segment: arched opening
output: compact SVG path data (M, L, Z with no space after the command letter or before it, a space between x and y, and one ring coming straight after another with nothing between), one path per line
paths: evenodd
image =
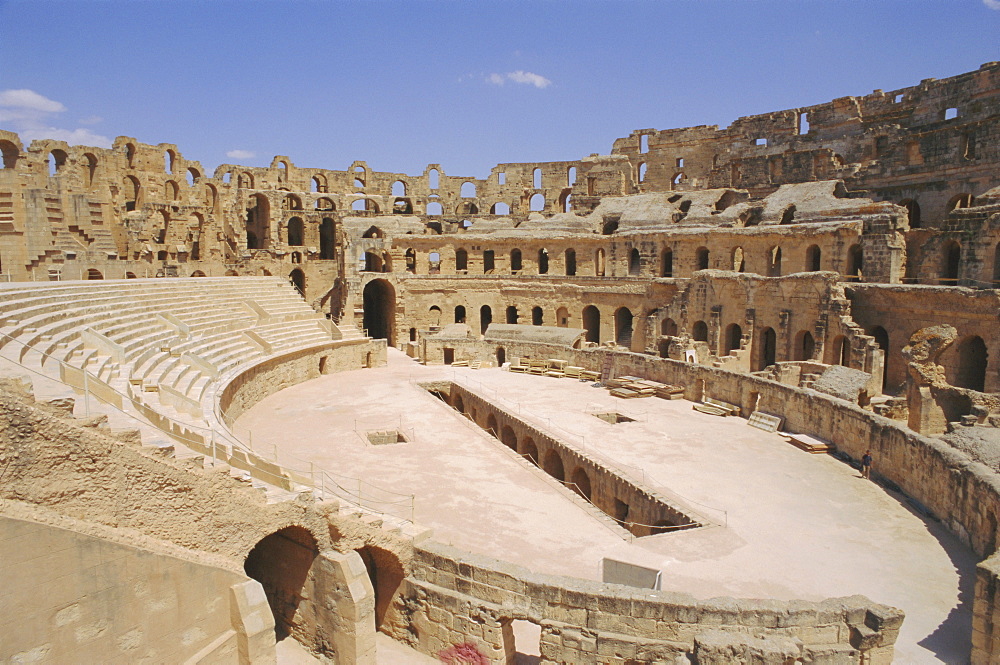
M395 301L395 292L393 286L387 281L383 279L375 279L368 283L363 289L363 326L368 331L368 336L377 339L386 339L390 347L395 345L394 331Z
M571 187L575 184L577 175L577 168L572 166L567 169L567 186Z
M324 193L328 191L326 177L320 174L314 175L311 180L312 186L312 191L316 193Z
M510 215L510 207L508 203L502 202L497 202L493 204L490 210L490 214L499 215Z
M532 325L539 326L543 325L543 310L541 306L536 306L532 308Z
M629 256L629 261L628 272L630 276L639 276L641 272L641 259L639 251L637 248L631 248Z
M564 327L564 328L569 326L569 310L565 307L559 307L556 312L556 325L559 327Z
M331 260L335 258L335 230L334 221L329 218L323 218L320 225L320 259L325 260Z
M796 337L796 355L795 360L802 361L812 360L815 350L815 342L812 334L808 331L800 331Z
M367 272L382 272L383 268L383 262L380 255L373 251L362 252L361 270Z
M287 244L290 246L301 246L305 243L303 237L304 235L303 220L297 217L293 217L288 221L287 234Z
M237 187L245 189L254 189L254 178L250 173L244 172L238 175L237 182Z
M723 355L730 355L741 348L742 342L742 328L738 324L734 323L726 327L723 343Z
M462 305L457 305L454 310L454 323L466 323L466 308Z
M405 182L398 180L393 182L391 192L392 196L397 197L405 197L407 194L407 187Z
M5 140L0 140L0 156L2 156L2 168L7 169L15 169L19 155L19 151L17 147L13 142Z
M564 213L568 213L571 211L572 203L572 195L570 189L565 189L560 195L558 201L558 209Z
M430 216L439 216L443 214L443 207L441 203L437 201L432 201L427 203L426 208L426 214Z
M542 172L540 168L534 168L532 174L533 188L538 189L542 188Z
M289 279L298 292L305 298L306 279L304 273L301 269L293 269L289 275Z
M514 325L518 324L519 316L517 306L511 305L506 308L505 317L506 323Z
M270 205L266 196L262 194L255 194L249 198L249 206L247 210L246 226L247 240L247 249L268 249L270 236Z
M496 351L496 355L497 365L499 367L503 366L506 361L506 353L504 347L497 347Z
M267 536L258 542L248 554L244 563L244 570L247 576L259 582L263 588L274 618L276 638L279 642L289 635L298 625L297 616L300 600L311 595L304 588L318 551L316 540L308 530L299 526L289 526Z
M381 548L370 545L366 545L357 551L364 563L375 594L375 627L377 631L384 625L388 611L392 607L404 578L403 568L397 556L390 552Z
M137 277L136 273L130 272L126 272L125 275L126 279L136 279Z
M492 322L492 311L491 307L487 305L483 305L480 309L480 326L481 334L485 335L487 329Z
M523 269L522 256L521 250L517 249L512 249L510 256L510 268L512 272L517 272Z
M437 169L431 169L428 173L428 189L435 190L439 188L439 173Z
M560 456L556 451L550 449L545 456L542 469L550 475L561 482L565 482L565 475L564 466Z
M692 339L696 341L708 342L708 327L706 322L699 320L694 323L692 327Z
M413 210L412 201L408 198L396 198L393 203L392 210L392 214L403 214L407 215L412 214Z
M572 485L572 489L588 501L591 501L592 490L590 478L583 467L577 467L572 473L570 478Z
M661 255L660 276L668 278L673 276L673 253L671 249L664 249Z
M586 342L600 343L600 319L601 317L599 309L595 306L591 305L584 308L582 314L582 318L583 326L586 331Z
M459 272L467 272L468 266L468 252L464 249L457 249L455 256L455 269Z
M87 269L86 280L104 280L103 274L98 270L93 268Z
M882 326L875 326L869 333L874 339L879 348L883 351L883 371L882 390L884 391L888 381L890 353L889 348L889 337L887 332Z
M760 371L776 363L776 332L768 326L755 335L754 346L755 344L753 371Z
M744 253L741 247L737 247L733 250L732 259L733 271L740 272L745 272L745 260Z
M91 188L94 184L98 162L97 158L88 152L83 158L84 164L84 179L86 187Z
M513 430L508 424L502 427L500 438L501 442L512 450L516 451L518 442L517 437Z
M495 250L483 250L483 274L492 274L495 270Z
M942 267L940 281L941 285L956 285L958 282L961 263L961 245L956 241L953 240L946 242L942 249Z
M540 194L535 194L531 196L529 210L532 211L544 211L545 207L545 199L544 195Z
M854 244L848 249L847 272L848 276L860 282L863 277L863 252L860 244Z
M696 270L704 270L709 268L710 253L706 247L700 247L696 252Z
M776 246L771 248L769 255L767 276L772 277L781 276L781 266L782 252L780 247Z
M962 340L958 347L958 359L955 382L955 386L983 392L985 388L985 380L988 361L988 352L983 339L978 336L969 336Z
M521 443L521 448L520 452L521 456L530 461L537 466L539 465L538 456L538 449L532 437L525 437Z
M205 277L206 275L203 271L199 270L196 270L190 274L191 277Z
M138 209L142 204L142 189L139 180L133 176L128 176L125 181L125 186L126 200L125 205L126 211L133 211Z
M916 229L921 227L921 210L917 201L912 199L907 199L900 202L899 205L903 206L907 210L910 229Z
M565 274L568 276L574 276L577 274L576 253L574 249L570 248L570 249L565 250ZM1000 250L1000 246L998 246L998 250Z
M626 307L622 307L615 311L615 342L619 345L630 349L631 345L633 332L633 313Z
M796 212L796 208L794 205L790 205L783 211L782 216L780 222L781 225L791 224L794 220Z
M497 420L495 414L490 413L487 419L486 425L486 429L490 434L497 437L499 432Z
M433 305L428 309L429 325L432 327L440 327L441 321L441 310L439 306Z
M639 183L643 183L646 181L646 177L648 166L645 162L639 164L637 176L637 180Z
M963 209L972 207L974 203L974 197L968 193L962 193L953 197L948 204L948 210L950 211L958 209Z
M671 318L666 318L661 322L660 329L660 334L663 336L676 336L678 327L675 321Z
M824 357L824 363L831 365L835 365L850 366L850 341L845 335L838 335L830 343L826 345Z
M47 159L49 167L49 172L50 176L54 176L61 172L67 161L68 157L67 152L57 149L53 149L50 153Z
M595 276L605 276L606 265L605 264L605 250L602 248L598 248L595 253L595 259L594 263L595 267Z
M538 269L538 274L547 274L549 269L549 257L547 249L543 248L538 251L538 259L537 263Z
M463 198L472 198L476 197L476 187L474 183L467 181L462 184L460 192L460 196Z
M299 211L303 210L301 199L297 196L289 193L282 201L282 208L286 210Z
M820 248L816 245L812 245L807 248L805 256L805 270L809 272L821 271L821 258L822 254Z
M370 238L379 239L384 237L383 231L378 227L373 225L364 232L362 236L364 238Z

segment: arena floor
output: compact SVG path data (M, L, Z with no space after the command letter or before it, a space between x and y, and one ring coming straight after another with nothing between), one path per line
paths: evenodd
M621 400L583 382L482 369L423 366L391 348L387 367L328 375L285 390L262 401L238 420L235 431L258 448L276 446L281 462L291 467L306 459L330 471L363 477L382 487L415 495L415 522L433 529L435 540L525 566L535 571L598 580L604 556L662 570L664 590L686 591L699 598L722 596L812 600L857 594L903 609L907 616L895 651L897 663L968 662L971 627L971 609L976 558L938 524L922 518L895 496L830 455L808 455L777 436L747 426L745 419L716 417L692 411L690 402L657 399ZM606 458L648 485L684 499L720 525L628 540L594 514L594 508L416 384L422 382L452 378L516 407L521 418L556 433L583 440L589 454ZM400 429L409 441L373 447L361 435L374 429ZM636 421L611 425L589 414L596 411L618 411Z

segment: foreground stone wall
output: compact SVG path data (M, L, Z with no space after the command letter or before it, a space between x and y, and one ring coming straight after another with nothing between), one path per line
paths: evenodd
M128 661L240 663L274 660L273 619L260 584L232 571L134 547L78 531L28 520L0 516L0 577L5 609L1 625L0 658L7 662L124 662Z

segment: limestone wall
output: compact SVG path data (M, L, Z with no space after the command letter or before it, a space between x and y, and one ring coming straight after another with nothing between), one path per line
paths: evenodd
M273 620L260 584L232 571L145 550L76 531L27 520L0 516L0 586L5 610L0 621L0 660L7 662L182 662L233 663L264 662L274 658Z

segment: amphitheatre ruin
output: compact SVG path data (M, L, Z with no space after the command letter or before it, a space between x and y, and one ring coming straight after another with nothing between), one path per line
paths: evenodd
M0 661L15 663L605 663L1000 663L1000 62L949 78L737 119L729 125L634 130L603 153L566 161L497 164L484 178L451 175L437 162L416 174L373 171L363 160L329 170L276 155L267 168L222 164L210 174L175 145L118 137L109 150L0 132L0 480L0 593L3 597ZM868 450L875 460L870 483L858 471Z

